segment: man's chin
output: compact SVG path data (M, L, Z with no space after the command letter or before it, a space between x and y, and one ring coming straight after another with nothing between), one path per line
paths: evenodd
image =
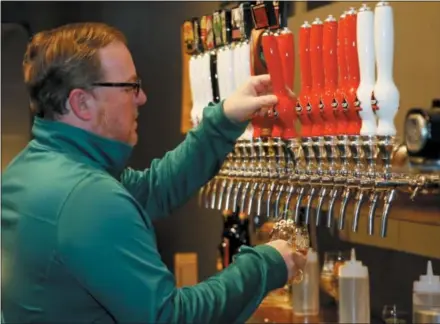
M132 134L129 140L129 144L128 142L129 145L134 147L137 143L138 141L138 137L137 133L133 133L135 134Z

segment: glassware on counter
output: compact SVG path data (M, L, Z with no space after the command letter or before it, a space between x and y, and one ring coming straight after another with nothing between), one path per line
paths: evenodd
M408 319L408 312L405 311L399 308L395 305L385 305L382 312L382 319L385 324L406 324Z
M335 251L325 252L324 256L324 260L321 272L320 281L320 285L323 290L337 301L338 301L338 270L341 265L347 260L349 256L349 252Z

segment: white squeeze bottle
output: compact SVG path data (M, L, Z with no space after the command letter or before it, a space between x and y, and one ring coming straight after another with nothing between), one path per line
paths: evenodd
M419 281L415 281L413 287L413 323L415 323L415 316L418 311L422 311L429 310L433 308L440 307L440 279L438 275L434 275L431 261L428 261L427 266L427 271L426 275L421 275Z
M309 249L307 255L307 262L304 269L304 279L298 284L292 284L292 301L294 314L298 316L304 316L308 315L311 316L319 314L319 272L318 255L313 249Z
M369 277L368 268L360 261L356 260L355 251L353 248L351 251L351 259L345 262L339 269L339 323L370 323L370 302Z

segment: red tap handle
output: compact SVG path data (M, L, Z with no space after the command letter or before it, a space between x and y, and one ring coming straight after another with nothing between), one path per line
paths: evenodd
M261 136L261 126L260 128L261 121L261 117L256 115L253 118L252 116L251 122L253 130L253 138L260 138Z
M324 125L320 110L323 108L321 100L321 96L324 89L324 82L323 59L322 53L323 39L323 23L318 19L313 22L311 29L310 44L311 70L312 74L312 92L310 101L311 105L310 118L313 124L312 129L312 136L318 136L323 135L323 129Z
M324 108L322 112L324 121L324 135L337 135L337 122L334 110L334 104L335 94L337 87L338 70L337 51L338 22L331 16L329 16L324 23L323 34L323 59L325 82L325 89L323 97Z
M263 52L268 70L270 75L274 93L277 96L286 94L283 75L282 66L280 59L280 54L277 43L276 36L272 34L264 34L262 37L262 42Z
M314 22L311 27L310 44L311 71L312 73L312 88L314 92L319 89L323 89L324 85L323 59L322 47L323 45L323 25L320 21L318 22Z
M294 83L295 65L294 54L295 56L294 47L294 40L293 33L285 27L276 38L279 50L284 82L284 86L290 90L290 94L286 91L286 97L279 102L279 118L282 119L283 129L282 138L286 140L297 137L295 126L296 116L295 109L296 101L297 101L296 97L293 93Z
M349 135L359 135L362 124L359 114L360 105L356 94L360 79L359 65L357 49L357 16L356 11L353 9L346 14L346 27L345 31L346 35L345 52L347 63L348 80L346 90L346 98L348 105L347 109L348 127L347 131Z
M262 33L265 31L261 30L257 30L253 29L252 32L250 51L251 75L257 75L266 74L267 70L262 61L260 53ZM272 118L260 116L256 113L252 118L251 123L253 127L253 137L254 139L262 137L267 135L268 129L271 133L272 125Z
M345 42L345 37L346 33L345 30L347 26L345 16L346 18L346 14L344 14L340 17L338 26L337 37L337 63L339 68L339 72L338 85L335 96L336 100L334 104L334 109L337 120L337 128L336 130L338 135L343 135L347 134L348 122L346 113L345 92L348 80L348 76L346 59Z
M301 79L301 83L302 89L309 91L311 90L312 84L311 64L310 51L310 43L311 29L310 25L303 25L300 30L299 37L299 51L300 59Z
M278 97L278 103L275 107L275 111L279 114L280 102L281 98L286 95L282 67L280 59L280 55L275 35L266 33L262 37L262 42L263 52L266 63L271 79L274 94ZM274 120L274 123L272 131L272 137L282 137L283 128L282 121L278 115Z
M325 87L330 87L336 90L337 84L338 74L337 47L338 25L337 21L333 17L329 17L324 23L323 32L323 57L324 67L325 83Z
M295 60L294 56L295 56L294 36L292 32L286 28L281 31L281 33L276 37L279 50L281 57L280 56L285 84L292 92L294 88L294 82Z
M310 106L309 99L312 83L311 65L310 54L310 37L311 29L310 25L306 22L301 26L299 34L299 55L300 61L301 83L301 89L297 102L296 111L301 124L301 136L306 137L311 136L312 126L312 122L309 117L308 112Z

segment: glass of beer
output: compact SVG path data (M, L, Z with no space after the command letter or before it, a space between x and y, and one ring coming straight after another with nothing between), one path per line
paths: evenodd
M270 234L270 241L281 239L286 241L290 243L294 251L307 255L307 252L310 246L310 239L308 230L306 226L299 225L294 223L293 219L284 219L276 222L274 225ZM299 269L292 280L293 283L300 283L303 279L303 270Z

